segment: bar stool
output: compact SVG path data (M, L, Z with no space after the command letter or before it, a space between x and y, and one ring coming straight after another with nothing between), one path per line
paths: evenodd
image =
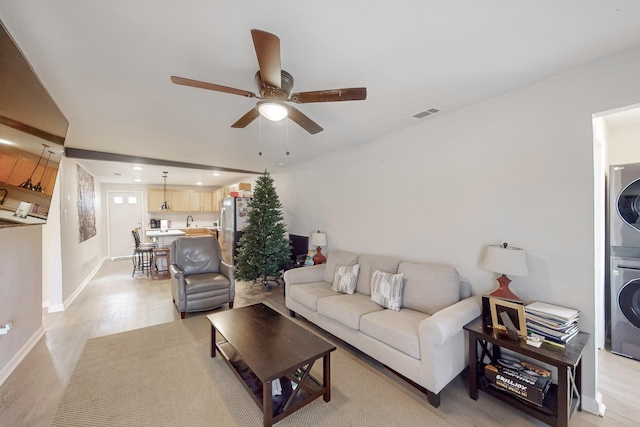
M140 271L144 274L148 276L150 273L153 260L153 250L157 245L154 243L141 243L140 238L139 229L135 228L132 232L135 244L134 252L132 257L133 267L132 277L134 277L136 271Z

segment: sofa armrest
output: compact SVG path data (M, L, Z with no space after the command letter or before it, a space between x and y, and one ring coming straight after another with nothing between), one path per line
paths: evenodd
M421 345L427 345L433 347L437 347L441 345L456 334L463 330L463 326L478 317L481 313L481 302L479 297L473 296L456 303L437 312L433 315L423 320L419 326L419 337Z
M235 298L235 283L234 274L236 267L228 264L221 260L220 265L220 273L225 276L230 280L230 296L232 300Z
M284 280L287 285L294 285L304 283L310 283L322 281L324 271L326 264L319 264L321 265L308 266L297 268L292 269L285 271L284 276Z
M172 296L174 301L178 307L179 311L184 309L186 306L186 297L184 281L184 272L175 264L170 264L169 268L171 273L171 288Z

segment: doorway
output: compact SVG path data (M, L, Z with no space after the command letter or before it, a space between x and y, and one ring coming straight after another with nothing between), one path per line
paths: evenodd
M617 197L608 193L612 178L609 174L609 165L640 163L640 149L637 142L640 137L640 103L604 112L594 115L594 144L595 190L594 199L596 226L595 241L596 265L602 265L601 274L596 273L596 283L602 283L602 286L596 288L596 308L602 312L597 313L598 321L596 327L596 345L600 348L605 348L605 343L609 343L611 328L612 308L611 297L611 284L613 280L611 276L611 258L614 254L610 252L611 246L617 245L616 241L611 241L610 222L617 212L611 212L611 202L610 197Z
M142 226L143 214L143 194L139 191L107 191L108 208L107 217L108 241L108 254L111 259L127 257L132 256L134 245L132 234L133 228L140 228L142 236L144 231Z

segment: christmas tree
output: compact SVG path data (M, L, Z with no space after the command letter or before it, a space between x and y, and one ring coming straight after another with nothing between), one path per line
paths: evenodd
M235 258L237 269L234 277L240 280L257 282L260 278L264 286L270 289L268 278L278 278L282 266L290 261L291 251L289 242L285 235L285 226L280 202L270 174L266 171L257 179L253 197L249 204L250 211L248 221L243 234L238 243L238 252Z

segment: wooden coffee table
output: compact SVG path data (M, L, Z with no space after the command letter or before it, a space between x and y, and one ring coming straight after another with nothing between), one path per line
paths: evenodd
M322 395L325 402L330 402L330 353L336 349L332 344L302 327L263 304L257 304L212 314L207 316L211 324L211 357L216 357L216 349L220 352L264 414L264 426L269 427ZM323 362L323 374L322 383L310 374L311 368L321 357ZM272 391L273 383L279 381L282 391L281 395L273 395Z

